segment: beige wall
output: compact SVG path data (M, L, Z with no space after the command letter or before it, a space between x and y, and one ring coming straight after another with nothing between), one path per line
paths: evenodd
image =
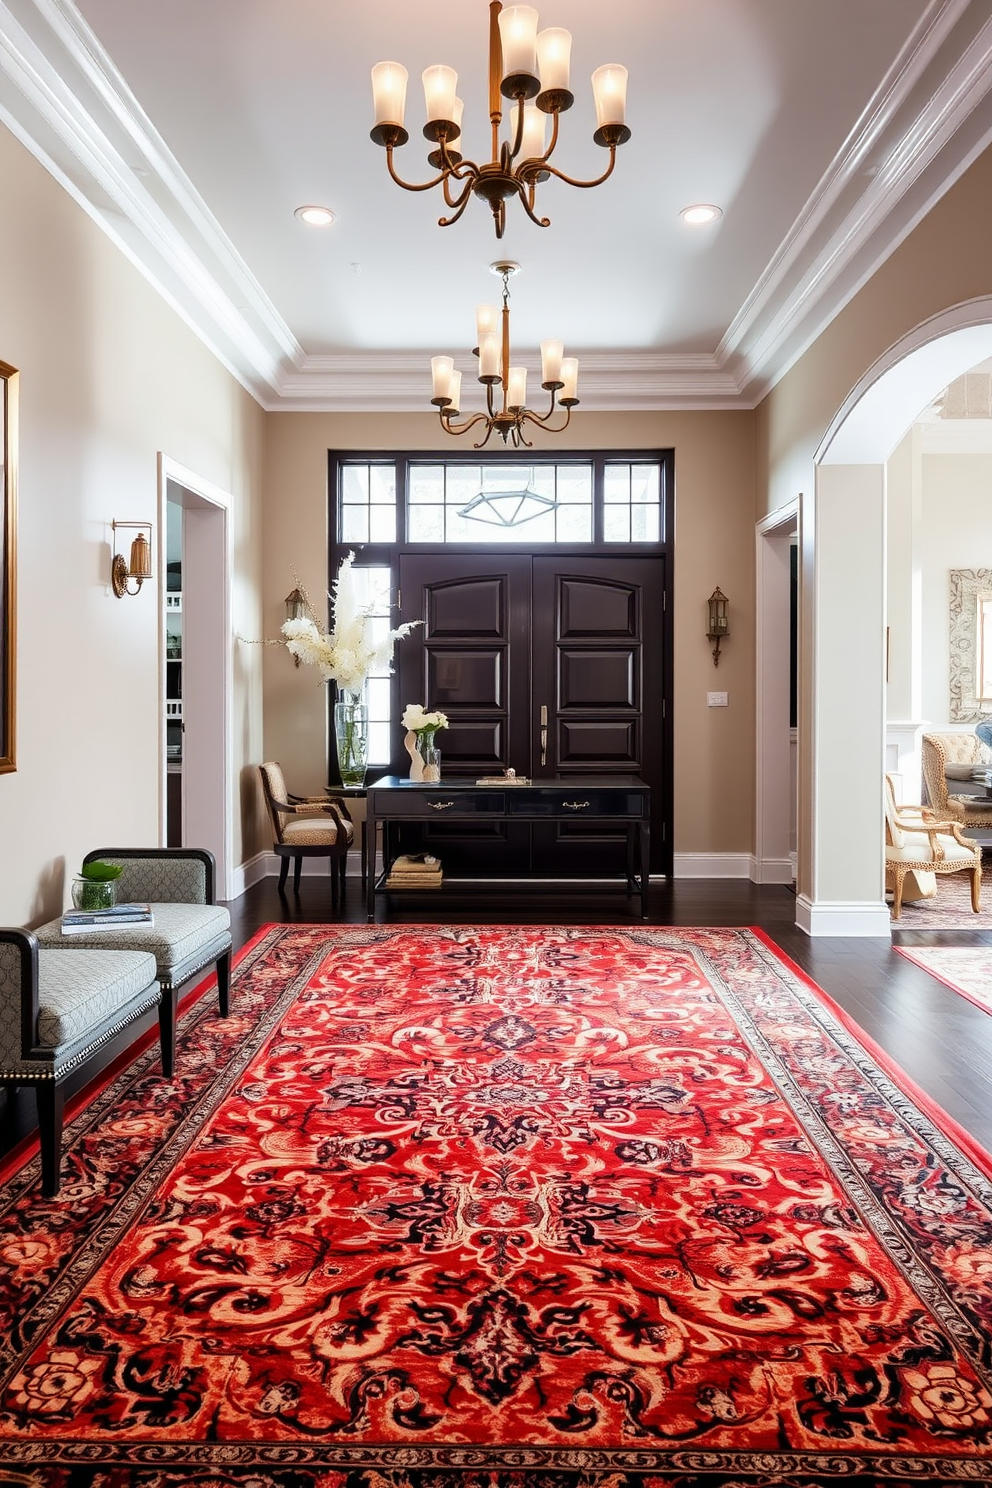
M676 494L675 637L675 849L677 853L748 853L751 848L754 763L753 562L753 417L749 412L599 415L578 411L564 449L674 448ZM351 415L282 413L268 415L266 432L264 634L275 637L285 615L283 600L298 574L313 597L322 599L326 588L327 450L442 449L434 415ZM296 670L285 652L273 647L265 651L265 751L283 764L292 788L301 793L322 788L326 780L326 711L324 694L310 670ZM730 637L715 671L706 637L706 599L718 583L730 599ZM706 691L728 690L730 707L707 709ZM559 444L545 436L543 447L557 449Z
M122 601L113 596L109 582L111 520L155 520L159 451L233 496L234 629L258 630L261 450L265 415L88 217L9 133L0 128L0 167L4 200L0 253L0 358L20 369L20 500L19 505L17 771L0 777L0 924L33 924L62 910L65 886L87 849L108 845L152 845L158 842L160 734L157 583ZM261 751L261 667L258 656L235 657L233 815L235 864L257 849L255 841L241 842L240 772Z

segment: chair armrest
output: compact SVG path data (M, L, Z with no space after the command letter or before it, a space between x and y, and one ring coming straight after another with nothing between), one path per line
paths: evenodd
M20 1005L20 1058L28 1058L37 1046L39 972L38 961L38 941L31 932L18 928L1 928L0 933L0 992L10 988L16 975ZM11 951L5 952L3 947L10 947Z
M333 803L349 822L351 819L347 804L344 798L333 794L326 793L317 795L297 796L290 793L288 798L291 802L309 806L325 805Z
M118 896L123 902L138 901L215 904L216 866L213 853L201 848L105 848L86 853L84 864L98 860L122 864L124 872L118 882Z

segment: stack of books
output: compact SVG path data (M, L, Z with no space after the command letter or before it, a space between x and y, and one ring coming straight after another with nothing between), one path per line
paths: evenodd
M149 903L125 903L98 910L70 910L63 913L61 921L61 932L63 936L119 928L149 927L154 925L154 918Z
M395 859L386 880L386 888L398 888L403 889L440 887L443 879L441 863L437 857L427 853L403 854Z

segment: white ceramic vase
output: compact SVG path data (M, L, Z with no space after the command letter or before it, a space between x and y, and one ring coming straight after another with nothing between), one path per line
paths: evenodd
M418 737L415 731L410 730L405 733L404 745L411 758L411 764L409 776L411 781L422 782L424 763L418 747Z

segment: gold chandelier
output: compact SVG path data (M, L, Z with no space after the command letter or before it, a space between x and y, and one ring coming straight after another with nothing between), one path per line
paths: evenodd
M427 182L413 185L401 179L394 168L393 152L410 138L404 126L407 70L396 62L381 62L371 70L376 123L370 137L386 149L387 168L394 182L408 191L426 191L440 184L451 215L437 219L442 227L459 220L472 194L488 202L493 214L497 239L504 235L506 200L517 195L530 220L545 228L551 220L535 215L536 184L554 176L572 186L587 188L601 184L613 173L617 148L631 137L625 122L627 69L617 64L602 65L591 75L598 123L593 140L611 152L608 167L598 179L574 180L549 163L558 140L560 115L572 106L575 97L569 89L570 32L556 27L537 33L538 11L528 5L501 6L500 0L490 3L489 106L492 135L492 159L480 165L464 159L455 147L461 136L463 101L456 97L457 74L451 67L432 65L422 73L427 110L424 136L438 147L428 154L428 162L439 174ZM516 103L511 142L499 140L503 97ZM551 142L546 144L546 115L553 119Z
M505 260L493 263L490 270L503 278L502 311L491 305L479 305L475 311L478 343L473 353L479 358L478 381L486 387L487 411L469 415L461 424L454 421L459 415L462 373L455 369L451 356L436 356L431 359L433 389L431 403L437 407L442 427L451 435L462 435L481 423L485 426L484 435L473 447L482 448L495 432L515 448L532 446L523 433L526 422L554 433L564 432L569 423L572 409L577 403L578 358L564 358L561 340L542 341L542 387L550 393L548 413L539 416L526 407L527 367L510 365L509 278L520 270L519 264ZM564 422L554 427L550 422L560 407L565 410ZM501 401L495 390L502 387Z

